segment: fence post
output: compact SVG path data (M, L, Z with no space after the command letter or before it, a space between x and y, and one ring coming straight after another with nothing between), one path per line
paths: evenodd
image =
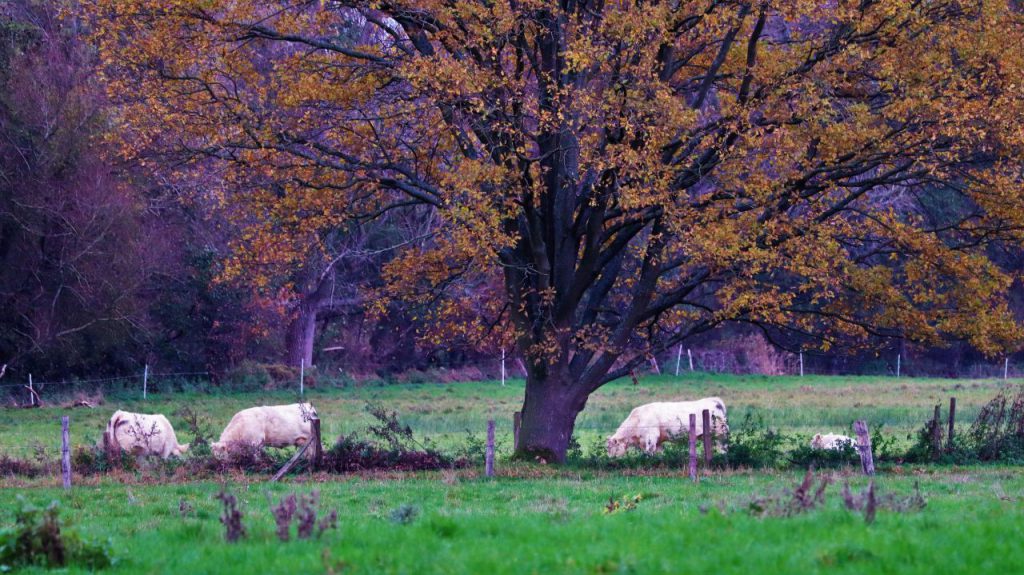
M874 467L870 435L868 432L868 427L866 422L862 420L858 420L854 422L853 427L858 440L857 447L860 457L864 473L869 476L873 476L875 471Z
M304 358L300 358L300 398L304 396Z
M63 486L65 490L71 490L71 470L70 447L69 422L69 416L65 415L61 417L62 436L61 455L61 463Z
M689 474L691 481L698 482L697 471L697 461L696 438L696 413L689 413Z
M712 459L712 442L711 421L710 412L707 408L702 411L702 430L705 466L710 467Z
M1008 363L1009 359L1007 356L1004 360L1004 374L1003 379L1006 380L1008 379Z
M29 385L28 386L30 394L30 403L32 407L36 405L35 397L36 395L33 386L33 381L31 372L28 376Z
M506 375L506 363L505 365L506 357L506 353L504 347L501 350L501 385L505 387Z
M513 413L513 447L514 451L517 451L519 446L519 437L521 425L522 417L522 413L518 411Z
M677 361L675 371L675 376L678 377L679 375L681 360L682 347L680 343L677 348Z
M321 432L321 421L317 416L310 419L312 435L311 441L313 441L312 466L312 470L318 470L322 467L323 459L323 454Z
M897 355L896 377L896 378L900 378L901 366L901 354Z
M144 371L143 384L143 399L145 400L147 399L148 383L148 364L145 364Z
M495 421L492 419L488 420L486 449L485 462L485 475L488 477L493 477L494 473L494 454L495 432Z
M800 377L804 377L804 369L803 354L801 350L799 353L799 373Z
M692 355L691 350L689 347L687 350L690 371L692 372L694 371L694 367Z
M936 460L941 452L941 406L937 404L934 408L933 424L932 431L932 456Z
M956 397L950 397L948 426L947 445L947 452L952 452L954 439L954 427L956 408Z

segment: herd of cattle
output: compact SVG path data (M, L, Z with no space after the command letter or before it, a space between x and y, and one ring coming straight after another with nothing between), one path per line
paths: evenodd
M630 447L649 453L660 452L663 443L689 436L690 414L695 415L697 437L704 435L702 412L708 410L711 416L711 429L717 447L721 450L727 448L721 442L729 433L725 403L717 396L693 401L649 403L635 408L607 441L607 452L610 457L622 457ZM318 415L310 403L297 404L251 407L236 413L211 448L215 458L223 458L232 444L243 444L261 447L302 447L312 438L312 419ZM155 455L164 458L183 455L190 445L178 443L173 427L164 415L134 413L118 410L112 415L105 432L105 438L123 450L139 456ZM815 434L810 446L818 449L841 450L854 444L854 440L846 435L831 434Z

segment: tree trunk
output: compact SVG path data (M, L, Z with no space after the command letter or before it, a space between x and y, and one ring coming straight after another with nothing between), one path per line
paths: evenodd
M550 374L543 376L536 376L531 373L527 380L518 447L514 456L529 460L543 459L546 463L564 463L569 442L573 432L576 417L585 407L588 395L569 377Z
M286 339L287 364L297 367L301 364L308 367L312 365L314 340L317 317L317 305L309 305L313 302L304 302L297 311L288 328Z

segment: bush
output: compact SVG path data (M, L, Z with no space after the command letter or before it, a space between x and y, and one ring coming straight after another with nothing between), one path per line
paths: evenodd
M841 449L818 449L802 443L795 449L789 452L788 459L790 464L797 467L836 468L860 464L859 454L855 446L851 444L843 445Z
M35 507L18 495L19 509L15 514L15 526L0 530L0 573L24 567L34 566L54 568L76 565L91 570L98 570L113 564L108 545L100 545L83 541L76 532L61 523L56 500L44 508Z
M0 455L0 475L10 476L11 475L18 475L28 477L35 477L43 473L43 469L39 466L29 461L20 459L16 459L6 455Z
M745 415L742 423L730 432L727 452L714 455L713 464L720 467L737 467L766 468L781 467L785 465L785 455L782 446L789 439L779 431L768 428L761 415L755 418L752 411L748 411Z
M223 379L222 387L230 389L243 390L261 390L294 389L298 384L300 377L300 368L279 364L267 364L247 360L242 362L236 367L227 373ZM304 371L304 386L309 387L314 387L318 384L317 370L312 367L307 367Z
M366 433L370 436L376 438L378 442L360 439L356 434L339 436L334 445L324 453L323 464L326 470L339 473L373 469L382 469L407 471L430 470L455 467L465 467L469 463L464 459L454 459L442 453L431 446L416 440L410 427L399 420L397 413L372 405L365 407L376 421L367 426Z

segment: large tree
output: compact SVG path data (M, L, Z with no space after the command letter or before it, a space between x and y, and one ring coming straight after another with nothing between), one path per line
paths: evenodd
M992 244L1019 245L1024 215L1022 191L1024 19L1008 1L841 0L612 2L581 0L307 0L90 0L98 41L109 68L111 92L123 99L127 146L136 154L175 158L178 177L213 164L223 177L215 193L265 223L257 243L266 258L296 229L323 230L346 218L370 218L418 204L436 212L439 223L430 241L415 242L386 271L394 294L430 305L436 325L478 334L511 332L528 365L519 454L563 461L575 420L591 393L678 342L727 322L746 322L829 346L842 339L890 336L932 342L961 337L989 354L1017 343L1021 333L1005 301L1012 278L989 257ZM498 303L467 315L464 303L496 278ZM955 202L957 217L936 220L936 202Z

